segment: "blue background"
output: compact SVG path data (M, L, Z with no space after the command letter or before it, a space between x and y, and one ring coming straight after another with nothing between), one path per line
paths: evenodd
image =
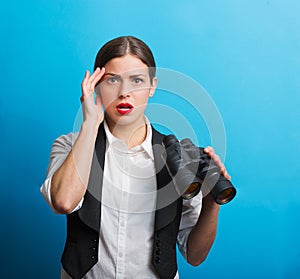
M299 179L300 131L299 126L300 108L300 2L295 0L260 0L144 1L108 1L50 0L15 1L3 1L0 13L1 29L1 93L0 97L1 153L1 278L59 278L60 265L59 260L65 239L65 217L56 215L49 209L39 192L39 188L44 179L52 143L57 136L72 130L75 116L79 107L80 85L85 69L92 69L93 61L98 48L108 40L120 35L134 35L146 41L154 52L158 66L177 70L191 77L204 87L216 104L223 118L227 137L227 154L225 163L234 183L238 188L238 196L234 201L221 209L217 239L206 261L200 266L195 268L187 265L179 255L179 271L182 278L299 278L300 268L300 200ZM205 136L202 145L210 144Z

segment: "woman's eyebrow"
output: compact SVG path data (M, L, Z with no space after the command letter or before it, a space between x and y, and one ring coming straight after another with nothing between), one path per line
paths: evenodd
M131 75L128 77L132 78L141 76L146 77L146 75L141 73L139 73Z
M103 75L108 75L116 77L120 77L120 75L113 73L108 73L110 72L106 73Z
M137 74L133 74L129 76L129 78L133 78L142 76L145 77L148 75L141 73L135 73ZM113 73L108 72L104 74L104 76L108 76L107 75L119 78L121 78L121 75Z

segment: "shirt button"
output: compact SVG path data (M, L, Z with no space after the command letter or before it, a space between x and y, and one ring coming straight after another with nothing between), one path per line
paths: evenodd
M120 258L123 257L123 253L121 251L118 255Z
M121 227L124 227L125 223L124 221L121 221L120 224Z

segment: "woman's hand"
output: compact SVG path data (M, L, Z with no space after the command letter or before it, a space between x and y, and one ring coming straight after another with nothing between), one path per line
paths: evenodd
M96 95L96 102L95 104L94 97L95 86L103 76L105 72L104 66L101 70L98 67L91 76L89 71L86 71L84 78L81 85L82 89L82 95L80 99L82 103L83 120L89 122L93 124L97 127L100 125L104 118L104 113L103 111L101 98L99 94Z
M207 146L204 150L214 161L219 167L223 176L229 180L231 179L231 177L228 173L226 169L219 156L215 154L213 147Z

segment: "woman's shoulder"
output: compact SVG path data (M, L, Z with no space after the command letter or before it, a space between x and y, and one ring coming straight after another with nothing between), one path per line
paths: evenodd
M61 135L57 138L55 140L52 146L52 149L58 149L62 148L67 149L71 149L75 142L77 138L79 133L78 132L74 133L75 132L69 132L71 133Z

